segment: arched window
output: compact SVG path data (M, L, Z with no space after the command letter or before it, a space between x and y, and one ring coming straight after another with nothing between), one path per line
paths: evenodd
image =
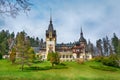
M63 55L63 58L65 58L65 55Z
M72 58L72 55L70 55L70 58Z
M66 55L66 58L68 58L68 55Z

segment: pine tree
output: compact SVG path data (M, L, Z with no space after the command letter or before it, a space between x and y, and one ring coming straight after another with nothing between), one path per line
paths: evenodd
M118 38L114 32L112 40L112 44L114 48L114 52L117 53L118 43L119 43Z
M29 55L28 51L30 48L30 41L27 39L26 34L23 30L22 32L18 33L16 39L16 47L17 55L19 59L18 63L19 62L20 65L21 63L21 68L23 72L24 66L25 64L30 65L29 59L31 58L29 57L28 53Z
M120 42L118 38L114 32L114 35L112 39L112 44L114 48L114 52L116 53L115 56L116 56L115 59L117 63L118 67L120 67Z
M35 53L33 48L31 48L33 47L29 48L28 53L29 58L32 63L35 59Z
M4 31L6 30L2 30L0 33L0 53L1 55L8 54L9 48L8 39L10 38L10 34L8 30Z
M117 49L117 53L120 58L120 39L118 45Z
M102 40L100 38L98 41L97 39L96 45L98 50L98 54L101 56L103 56L102 44Z
M104 56L108 56L110 51L109 40L107 36L105 37L107 38L103 38L103 48Z
M88 46L87 45L88 49L88 53L89 51L93 56L94 54L94 47L92 43L91 43L89 39Z

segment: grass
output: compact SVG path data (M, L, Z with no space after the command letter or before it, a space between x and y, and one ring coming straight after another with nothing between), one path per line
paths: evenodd
M120 69L118 68L113 68L117 71L109 71L98 69L95 69L97 65L97 68L99 67L98 66L102 66L102 64L98 62L90 61L83 64L79 64L75 62L64 62L65 65L59 65L52 68L50 63L48 62L36 63L31 67L25 66L24 72L20 70L20 65L13 65L7 60L0 60L0 80L120 80ZM95 66L95 68L89 67L91 66ZM109 68L108 65L107 68ZM111 68L109 69L111 70Z
M100 70L107 71L113 71L111 72L116 71L117 71L117 69L112 67L101 65L99 66L90 66L91 68Z

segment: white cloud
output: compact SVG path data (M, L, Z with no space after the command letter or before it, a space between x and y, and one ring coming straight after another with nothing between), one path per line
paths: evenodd
M120 22L119 24L120 19L120 15L119 7L120 7L119 3L120 1L118 0L112 1L114 0L109 0L103 1L105 0L98 1L98 2L94 0L90 1L86 0L86 1L79 0L69 1L62 0L55 1L57 0L52 0L51 2L47 1L42 1L36 0L35 4L32 9L28 16L27 16L24 14L19 15L16 19L9 18L5 18L6 26L0 29L9 29L10 31L14 31L16 32L24 30L31 36L38 36L39 38L43 38L45 41L45 30L48 29L49 21L49 9L52 8L53 22L54 28L56 29L57 33L57 41L58 43L62 42L66 43L67 42L71 42L76 41L79 39L80 33L80 27L82 26L84 34L84 36L87 40L90 39L94 44L97 39L105 37L107 35L111 38L114 32L117 33L115 34L120 34ZM118 36L120 37L119 35Z

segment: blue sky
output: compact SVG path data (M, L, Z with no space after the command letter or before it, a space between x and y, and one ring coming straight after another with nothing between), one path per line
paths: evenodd
M50 8L52 8L52 16L54 28L57 32L57 43L65 42L63 43L71 42L79 40L80 34L80 30L81 26L83 28L84 36L86 39L86 40L90 39L94 44L97 39L105 37L106 35L110 38L112 37L114 32L116 33L119 38L120 36L120 4L119 6L120 0L29 0L32 2L33 6L32 5L31 10L28 14L28 16L27 17L25 13L22 13L19 15L14 19L10 17L2 18L1 16L0 21L0 29L6 29L10 30L10 32L14 31L15 33L19 31L25 30L29 36L38 36L39 38L43 38L45 41L45 30L48 29L50 14Z

